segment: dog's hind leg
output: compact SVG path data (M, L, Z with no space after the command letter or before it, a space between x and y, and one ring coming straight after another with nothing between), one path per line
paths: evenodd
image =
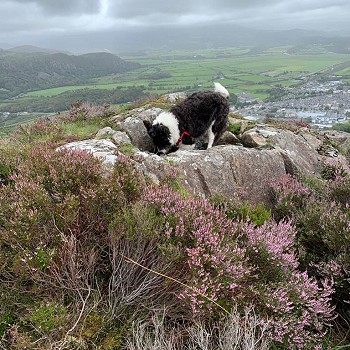
M215 135L214 143L212 144L216 145L218 141L223 134L227 129L228 120L228 116L226 114L226 116L215 121L215 122L212 128L212 131Z
M213 121L208 130L208 144L207 149L211 148L213 145L215 137L215 135L213 131L213 126L215 121Z

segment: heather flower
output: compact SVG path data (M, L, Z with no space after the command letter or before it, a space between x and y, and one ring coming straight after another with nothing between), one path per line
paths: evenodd
M349 201L350 195L350 176L343 171L335 161L331 161L328 166L332 166L332 177L320 184L316 188L308 187L300 181L289 177L274 186L273 190L276 196L275 208L278 219L287 217L292 219L297 229L296 243L298 250L298 258L302 270L307 270L310 275L318 279L331 279L334 283L335 292L333 297L333 301L344 319L349 319L349 307L347 302L350 298L350 263L350 205Z
M346 246L349 225L348 204L334 200L321 200L318 194L290 177L276 185L276 201L279 205L280 214L287 213L293 221L286 218L276 223L268 215L257 223L249 219L249 215L229 217L226 206L215 205L203 198L183 196L168 186L146 186L145 178L127 157L119 157L116 166L110 174L105 174L100 162L88 153L69 150L55 151L53 145L36 143L35 147L21 149L11 161L5 160L5 182L0 187L0 207L1 253L6 257L3 276L21 278L19 285L27 293L33 285L37 295L53 296L62 293L76 307L89 302L90 290L101 298L99 305L109 305L112 319L122 310L140 307L141 302L157 305L159 295L170 290L171 295L177 294L185 310L192 310L196 317L218 317L219 310L243 310L253 307L259 318L259 322L276 346L293 349L319 348L333 314L331 303L334 279L335 287L345 270L344 262L348 253ZM335 255L327 261L319 260L313 262L332 272L317 280L313 278L300 257L299 243L315 235L308 234L310 225L301 226L301 218L307 214L318 219L316 227L322 238L321 243ZM123 260L121 252L155 271L160 271L166 261L168 275L181 280L186 286L178 284L174 288L166 279ZM340 233L340 244L336 239Z
M184 198L165 186L160 188L150 187L146 193L146 203L156 208L164 218L164 237L182 250L183 254L181 262L186 264L190 278L186 282L190 285L179 294L179 298L189 302L194 314L198 316L211 311L215 306L213 302L217 302L229 309L235 305L242 307L252 305L260 312L264 325L268 325L270 337L276 344L283 344L290 348L302 349L319 346L326 331L325 325L333 318L333 309L330 305L330 297L333 291L333 284L324 281L320 288L317 282L309 277L306 272L300 273L297 269L299 265L295 252L296 229L289 221L283 221L278 224L270 221L259 227L249 222L233 221L227 218L224 211L215 207L203 198ZM296 184L294 188L298 189L298 198L305 200L310 196L311 192ZM291 199L295 198L291 192Z
M283 217L292 217L296 210L303 210L309 202L310 198L314 196L313 192L310 189L294 178L288 175L286 175L278 182L272 185L272 191L274 196L275 202L275 209L276 213Z
M109 105L101 105L103 106L94 105L88 102L84 101L78 101L73 103L68 113L60 115L59 119L63 121L78 121L89 120L93 118L104 118L115 114L115 111L112 110Z

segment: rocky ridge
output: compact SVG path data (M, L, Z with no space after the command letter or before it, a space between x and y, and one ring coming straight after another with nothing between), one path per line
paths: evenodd
M132 159L153 182L158 183L170 174L175 174L180 179L184 187L192 193L204 196L219 195L231 197L238 194L242 198L257 203L262 202L269 205L270 199L270 185L286 174L313 177L320 177L323 168L328 165L337 164L349 172L350 134L344 132L330 131L317 131L304 127L294 126L290 127L262 124L252 124L244 120L230 117L229 128L220 140L219 145L207 150L179 151L163 156L159 156L153 153L153 144L143 124L143 120L152 121L163 109L151 105L147 105L112 117L111 121L116 127L101 129L93 139L70 143L62 147L86 150L102 159L107 168L112 166L118 159L118 154L125 153L132 154ZM183 98L183 94L177 95L171 94L163 97L162 108L167 108L179 98Z

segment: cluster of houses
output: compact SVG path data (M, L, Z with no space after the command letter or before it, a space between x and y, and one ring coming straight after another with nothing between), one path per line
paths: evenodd
M238 95L239 107L233 108L235 112L249 119L256 120L262 119L268 116L271 117L293 119L303 119L310 123L313 127L322 128L330 128L335 124L350 121L350 87L340 81L331 81L333 82L321 83L309 82L301 87L295 88L286 88L286 93L277 101L266 102L260 101L248 93L243 93Z

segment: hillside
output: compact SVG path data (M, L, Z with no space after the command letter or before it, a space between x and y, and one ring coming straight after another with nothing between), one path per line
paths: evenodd
M8 98L16 96L21 93L36 90L50 88L65 85L83 84L86 80L104 75L116 74L126 72L140 67L140 64L128 62L115 55L107 53L91 53L77 56L60 53L48 54L40 53L19 54L6 50L0 52L0 99Z
M228 133L221 144L208 150L178 151L161 157L150 152L154 148L142 121L151 121L179 95L172 94L133 109L118 112L85 103L75 104L69 112L21 126L0 146L0 348L9 350L30 349L162 350L203 349L279 350L344 349L350 345L349 265L350 179L349 172L350 134L312 131L300 123L252 124L231 115Z

